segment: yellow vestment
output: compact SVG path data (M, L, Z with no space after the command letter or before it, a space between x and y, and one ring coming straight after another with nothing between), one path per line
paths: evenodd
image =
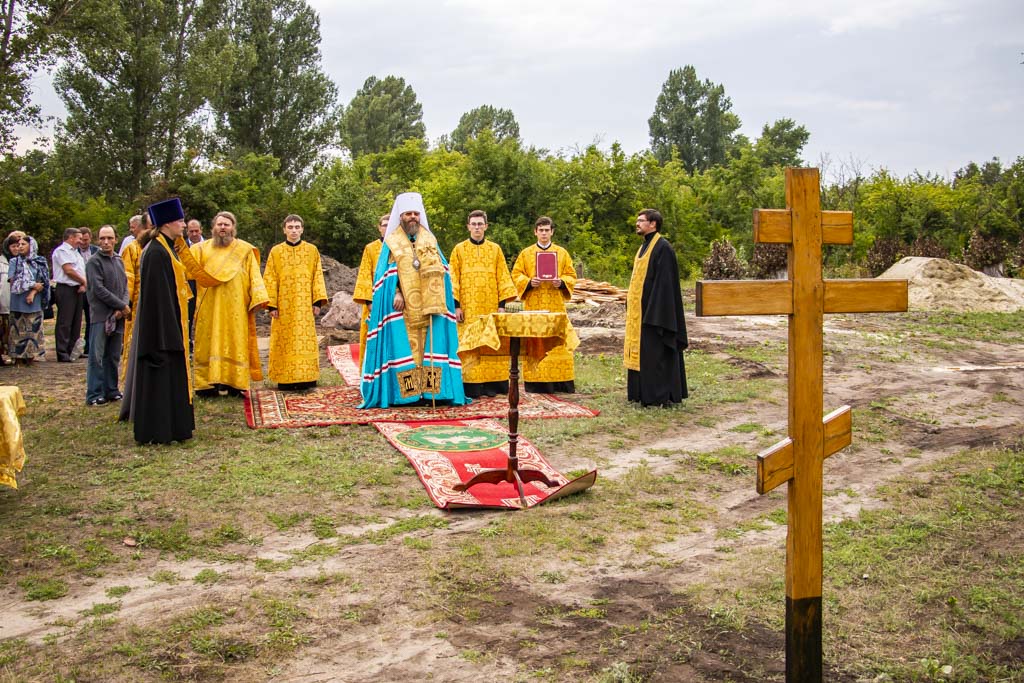
M373 296L373 289L375 269L383 246L383 240L376 240L365 245L358 271L357 278L352 297L353 301L362 305L360 320L359 355L359 367L361 371L366 344L367 325L370 315Z
M314 382L319 379L319 349L312 306L326 302L327 296L319 250L310 243L301 241L295 247L285 243L277 245L271 249L263 276L269 299L268 305L278 310L278 318L271 321L268 373L270 380L279 384Z
M481 316L497 311L499 304L516 297L516 291L503 252L498 244L486 240L481 244L475 244L470 240L465 240L454 247L449 263L454 299L463 310L464 322L457 327L461 338L463 326ZM475 363L463 366L463 384L503 381L509 380L509 363L507 342L497 350L486 349Z
M123 387L128 364L128 358L131 346L134 325L135 313L138 301L140 279L139 274L139 265L141 253L141 247L137 239L131 242L124 250L122 258L127 280L127 292L129 296L129 304L130 310L128 315L125 319L123 344L119 372L119 385Z
M417 366L422 366L424 351L430 343L426 335L431 315L449 315L445 297L444 267L434 234L425 229L419 229L414 242L401 228L393 231L385 240L390 252L389 262L396 265L399 282L405 304L402 314L413 358Z
M551 243L546 251L534 244L522 251L515 261L511 275L520 298L524 304L524 310L535 311L565 312L565 303L571 299L577 279L570 255L564 248ZM551 349L535 368L524 366L523 376L524 382L564 382L574 380L574 364L573 353L562 345ZM563 287L557 288L546 282L537 287L530 287L530 281L536 276L536 254L541 251L556 253L558 263L558 278L563 282Z
M639 248L635 257L627 298L626 319L623 364L629 370L640 372L640 343L643 314L642 307L643 290L651 255L658 240L662 239L660 233L655 233L650 241L647 249L641 257L640 253L644 248L644 244Z
M259 267L259 253L251 244L236 238L226 247L219 247L213 239L180 250L179 255L190 279L196 279L197 299L194 318L194 384L197 391L209 389L218 384L247 391L251 380L261 380L263 375L256 343L255 310L268 302L269 297Z

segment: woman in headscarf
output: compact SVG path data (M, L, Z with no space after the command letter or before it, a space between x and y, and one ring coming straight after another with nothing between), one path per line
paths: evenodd
M18 233L8 237L9 249L16 255L10 261L8 274L11 290L11 354L17 364L29 365L44 352L43 325L43 310L48 304L50 275L46 259L38 254L38 246L33 238Z
M15 256L10 250L11 238L16 236L20 239L23 234L19 231L14 231L4 241L0 253L0 365L10 365L14 362L8 358L10 354L9 345L10 335L9 331L11 291L8 277L10 260Z

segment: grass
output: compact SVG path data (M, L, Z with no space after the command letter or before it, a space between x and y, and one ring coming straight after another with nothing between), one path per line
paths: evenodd
M80 608L53 620L43 641L0 640L0 680L254 680L288 676L294 663L344 646L370 660L395 647L394 637L444 639L462 668L488 680L510 653L518 658L517 680L640 681L671 677L684 665L714 661L750 680L780 680L764 666L780 657L785 560L780 539L787 515L784 489L761 501L742 498L753 486L754 451L777 440L764 409L785 413L785 378L750 378L720 355L694 350L686 353L691 400L670 409L643 410L625 402L620 356L577 356L577 382L582 402L601 411L597 419L521 421L519 430L566 472L599 468L598 484L589 491L521 513L442 513L433 509L408 463L371 428L352 426L290 430L248 430L236 402L201 400L195 405L200 437L180 447L135 447L129 427L100 420L82 423L78 385L23 386L29 408L22 421L33 447L20 489L0 496L6 535L0 541L0 575L15 589L12 608L34 615L86 594ZM875 489L857 486L867 511L826 529L825 582L826 660L851 680L1020 680L1011 658L1022 635L1021 452L1012 449L965 452ZM863 340L866 364L876 347L891 355L897 338L920 344L978 338L1005 344L1018 317L907 315L884 341ZM874 462L914 452L901 443L900 398L881 397L854 410L854 448ZM731 349L732 355L774 367L785 362L785 345L771 342ZM1021 393L1008 386L993 395L987 411L1018 411ZM942 420L939 410L921 404L922 418ZM739 644L758 642L756 654Z

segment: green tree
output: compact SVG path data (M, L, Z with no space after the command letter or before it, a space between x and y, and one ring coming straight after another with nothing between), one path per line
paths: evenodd
M342 141L354 158L371 153L380 153L399 146L407 139L425 140L425 127L422 121L422 108L411 86L406 84L404 78L389 75L380 80L373 76L369 77L353 98L341 119L340 128Z
M0 5L0 151L9 151L13 147L16 137L14 131L15 126L33 126L41 123L39 106L30 104L31 89L30 82L32 77L39 69L53 64L58 54L57 48L62 44L62 31L82 14L86 14L94 0L4 0Z
M217 212L226 209L234 213L238 220L238 236L265 251L280 239L281 224L285 216L292 211L296 195L288 192L278 173L279 161L273 156L249 154L236 159L224 160L211 168L196 169L185 163L177 164L165 188L161 188L160 196L179 195L189 217L196 218L208 226ZM153 195L149 200L161 198Z
M792 119L784 118L776 121L772 125L764 124L760 138L756 142L755 149L763 165L767 167L773 166L794 167L802 165L800 153L809 140L810 134L804 126L798 125Z
M231 17L231 33L236 55L233 71L212 98L221 150L236 157L248 154L271 155L280 160L279 175L288 182L296 180L337 137L336 86L320 68L320 19L304 0L240 0Z
M56 151L87 192L97 195L107 193L121 199L130 199L148 189L156 172L167 178L186 143L199 135L195 114L205 100L206 84L218 77L225 38L222 26L226 0L119 0L100 6L91 31L77 33L68 59L58 72L54 84L69 113L58 132Z
M465 151L467 142L471 139L475 139L483 130L490 130L497 141L508 139L520 142L520 128L511 109L497 108L490 105L483 105L467 112L462 115L456 127L447 140L443 141L447 147L460 151Z
M725 95L724 87L709 80L699 81L694 66L688 65L683 68L671 70L656 101L654 112L648 121L652 151L660 162L671 160L674 148L688 173L707 169L725 162L734 140L735 131L740 127L740 120L731 110L731 99Z

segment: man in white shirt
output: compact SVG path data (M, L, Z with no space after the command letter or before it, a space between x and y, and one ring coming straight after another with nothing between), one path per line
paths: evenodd
M85 261L78 248L80 234L78 228L67 228L64 233L64 241L52 254L53 275L56 283L55 302L57 307L55 333L55 343L58 362L71 362L76 343L81 337L86 286Z
M129 221L129 230L130 234L125 237L120 246L118 253L124 259L124 253L126 249L131 243L135 241L138 235L144 229L143 220L143 216L140 214L131 217Z

